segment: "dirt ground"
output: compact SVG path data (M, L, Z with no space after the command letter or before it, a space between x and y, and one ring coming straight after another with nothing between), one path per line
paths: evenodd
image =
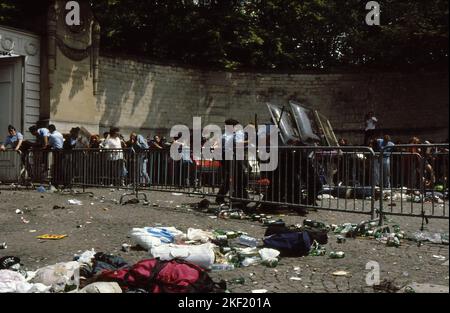
M103 252L123 256L130 264L149 257L146 251L133 249L129 252L120 251L123 243L133 244L128 235L132 228L150 226L173 226L183 231L189 228L239 230L261 239L265 230L261 223L255 221L212 218L212 214L193 211L187 204L200 202L200 196L175 195L171 193L147 192L150 205L136 204L121 205L116 202L126 190L100 189L91 189L93 196L52 193L40 193L34 190L13 190L7 186L1 186L0 191L0 243L6 242L9 247L0 251L0 256L18 256L27 270L35 270L44 266L72 260L75 254L94 248L98 252ZM389 247L373 239L347 239L346 243L338 244L334 235L330 234L329 243L325 246L328 251L344 251L346 255L344 259L331 259L327 256L309 256L301 258L282 258L276 268L268 268L262 265L258 265L227 271L210 273L215 280L227 279L230 292L248 293L256 289L265 289L271 292L375 292L374 288L366 284L366 277L369 271L365 265L370 261L378 262L381 270L380 279L392 282L399 287L414 282L449 286L449 245L426 243L420 246L416 242L403 240L400 247ZM330 224L349 222L356 223L367 219L368 215L327 211L313 211L306 217ZM420 218L394 217L391 219L408 233L419 230L421 222ZM449 233L448 219L431 219L427 231ZM287 224L301 223L305 217L286 213L280 216ZM43 234L67 234L67 238L55 241L40 240L35 237ZM82 201L81 206L67 204L70 198ZM333 276L335 271L347 271L347 276ZM245 283L232 283L235 278L244 278ZM56 204L65 209L53 209ZM17 209L23 210L23 214L16 214Z

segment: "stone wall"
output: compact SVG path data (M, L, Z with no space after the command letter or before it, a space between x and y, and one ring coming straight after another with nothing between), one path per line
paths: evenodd
M291 98L318 110L328 117L338 136L348 137L354 144L362 141L363 118L368 111L373 110L380 121L380 127L384 129L397 140L403 140L414 134L422 138L438 141L445 140L448 136L448 72L418 73L343 73L339 74L309 73L300 74L223 72L205 71L197 69L158 65L140 60L127 59L104 56L100 58L99 81L97 103L101 132L112 125L120 126L125 134L137 128L145 135L158 133L166 135L171 126L177 124L192 125L192 116L202 116L204 125L211 123L222 125L226 117L236 118L243 124L254 121L256 113L260 123L270 120L265 102L287 103Z

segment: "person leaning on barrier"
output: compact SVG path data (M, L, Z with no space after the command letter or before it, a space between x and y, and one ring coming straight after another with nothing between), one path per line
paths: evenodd
M116 127L111 127L108 138L103 142L102 146L106 149L116 150L109 153L107 159L108 166L107 166L109 182L112 185L117 185L118 179L120 179L120 183L122 186L125 185L125 177L127 173L124 162L124 157L122 149L122 142L120 134L120 129Z
M155 135L153 138L153 140L150 140L149 145L150 148L153 149L164 149L164 145L161 139L158 135Z
M17 151L15 152L21 153L21 148L24 141L24 137L21 133L17 131L15 127L9 124L8 129L8 135L5 140L4 144L0 145L0 151L6 151L6 147L11 146L12 150Z
M89 144L89 148L92 149L99 149L100 147L100 143L101 143L99 135L93 135L90 137Z
M36 137L36 143L32 146L36 149L47 149L49 144L49 139L50 131L46 128L37 128L37 126L30 126L29 131L32 135Z
M63 149L64 139L62 134L56 130L56 129L55 125L49 125L48 129L50 133L48 137L48 143L49 147L53 150L61 150Z
M391 155L390 153L394 144L391 140L391 137L388 135L384 135L383 138L377 139L377 141L380 151L383 151L383 187L386 188L391 188L391 181L390 160Z
M69 135L64 142L63 147L64 150L72 150L76 148L77 141L79 136L80 128L72 128L70 131Z
M130 135L129 145L132 150L137 153L138 167L139 183L145 186L150 183L150 179L147 171L148 163L147 151L149 148L147 141L143 136L132 132Z

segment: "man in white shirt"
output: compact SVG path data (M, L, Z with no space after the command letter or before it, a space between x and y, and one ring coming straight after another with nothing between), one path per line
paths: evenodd
M50 133L48 137L48 143L51 149L54 150L59 150L63 149L63 145L64 141L63 135L59 132L57 131L55 125L49 125L48 129Z
M48 146L48 138L50 134L49 130L46 128L39 128L39 129L35 126L31 126L29 129L29 131L32 135L36 137L36 142L35 147L38 148L46 149Z
M374 116L374 112L372 111L371 111L366 115L365 120L365 134L364 145L368 145L370 140L374 138L377 122L378 124L378 119Z

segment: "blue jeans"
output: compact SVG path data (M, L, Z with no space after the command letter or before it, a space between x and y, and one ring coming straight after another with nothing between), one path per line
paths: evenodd
M149 185L150 181L150 178L147 171L148 161L148 160L145 155L140 155L138 158L138 162L140 177L140 183L146 184L148 183Z
M390 158L388 157L384 157L382 163L382 168L383 188L389 188L391 187L390 182ZM374 176L375 184L379 186L380 184L380 167L379 160L377 159L375 160L374 161Z

